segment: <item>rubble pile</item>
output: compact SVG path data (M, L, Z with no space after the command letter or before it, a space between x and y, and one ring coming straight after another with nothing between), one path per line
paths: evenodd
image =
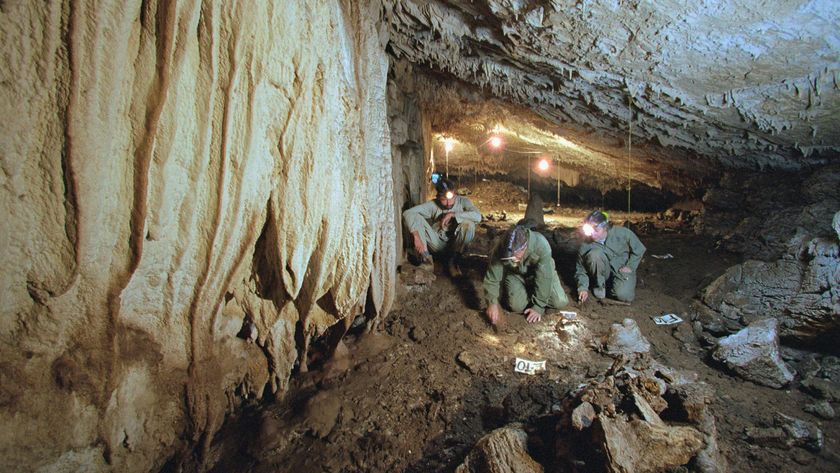
M708 408L713 396L713 389L704 383L696 381L696 374L675 371L655 361L646 352L630 355L618 355L616 361L607 373L592 380L566 401L564 412L558 425L557 452L558 467L569 471L654 472L692 463L699 471L710 472L726 471L726 465L717 448L715 420Z

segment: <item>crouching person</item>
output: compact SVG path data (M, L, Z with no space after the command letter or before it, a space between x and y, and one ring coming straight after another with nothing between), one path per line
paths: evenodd
M462 274L458 263L475 235L475 226L480 222L482 217L480 212L467 197L458 195L455 183L447 179L440 179L436 185L436 198L403 211L404 222L413 239L413 249L421 263L432 263L432 254L448 254L449 258L448 270L451 276L458 277Z
M487 271L483 283L488 306L487 315L492 324L498 323L501 317L501 303L512 312L524 314L528 323L539 322L547 309L561 309L569 303L559 279L548 241L539 233L518 225L507 232L491 253Z
M575 275L579 301L584 303L589 297L590 286L596 299L603 299L608 295L612 298L625 302L630 302L635 298L636 271L646 249L637 236L629 229L622 227L613 227L608 220L608 215L604 212L595 210L585 218L582 229L587 241L580 247L577 258Z

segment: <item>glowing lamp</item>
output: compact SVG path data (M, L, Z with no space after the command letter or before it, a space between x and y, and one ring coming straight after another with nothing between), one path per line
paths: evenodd
M548 170L549 166L549 162L545 159L541 159L538 163L538 168L540 171L544 171Z
M492 136L489 140L489 145L493 148L499 149L502 145L502 141L501 137L497 136Z
M446 138L444 141L444 148L446 153L447 153L451 152L454 147L455 143L453 139L451 138Z
M455 195L454 192L450 191L448 191L445 193L445 197L447 200L452 199L453 199Z
M585 223L582 228L583 232L587 237L591 237L593 234L595 229L593 225L588 223Z

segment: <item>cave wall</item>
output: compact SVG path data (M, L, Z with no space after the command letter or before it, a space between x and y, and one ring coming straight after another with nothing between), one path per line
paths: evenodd
M80 1L0 2L0 30L3 41L1 76L0 205L4 225L0 237L0 361L0 469L7 471L157 471L167 461L178 463L194 444L206 447L229 409L244 399L281 391L310 339L360 312L367 301L375 319L387 313L392 302L396 255L396 223L386 99L387 65L379 6L372 1L324 0L315 2L153 1L98 2Z
M708 187L702 197L703 208L702 222L697 231L719 238L721 248L741 254L746 258L767 261L778 259L811 238L833 236L832 217L840 207L840 164L828 164L796 172L746 172L728 171L723 173L718 181Z
M401 216L402 211L424 201L427 196L428 185L426 164L431 142L429 122L423 114L416 89L414 66L405 61L395 61L390 70L388 85L388 113L391 132L391 151L393 158L395 200L397 216ZM403 224L397 224L398 242L403 242ZM405 245L399 244L400 262L406 258Z

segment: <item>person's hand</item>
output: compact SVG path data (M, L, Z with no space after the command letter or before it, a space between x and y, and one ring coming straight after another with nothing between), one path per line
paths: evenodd
M582 303L583 302L584 302L588 299L589 295L589 291L587 290L581 290L583 291L579 291L578 297L578 301Z
M632 270L630 267L626 266L622 266L619 270L619 272L627 274L632 272Z
M441 218L440 223L442 228L447 228L450 222L454 216L454 212L446 212Z
M492 325L496 325L500 319L501 313L501 309L499 304L490 304L487 309L487 315L489 320Z
M535 310L531 308L529 308L525 310L524 314L526 317L526 321L529 323L535 323L540 321L541 319L541 314Z
M413 238L414 248L418 255L424 255L427 251L427 246L422 240L417 233L413 233Z

